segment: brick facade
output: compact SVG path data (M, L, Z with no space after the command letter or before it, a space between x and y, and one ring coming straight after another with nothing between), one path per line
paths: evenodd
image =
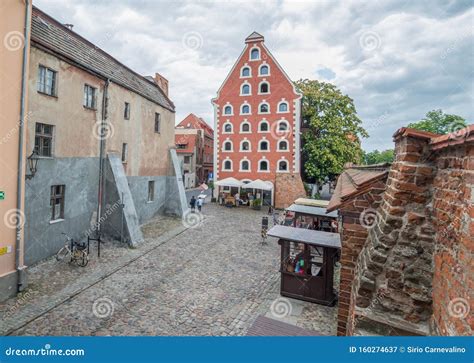
M303 183L299 174L285 173L280 173L276 175L275 184L275 208L279 209L283 209L288 207L293 204L295 200L301 197L306 197L306 192Z

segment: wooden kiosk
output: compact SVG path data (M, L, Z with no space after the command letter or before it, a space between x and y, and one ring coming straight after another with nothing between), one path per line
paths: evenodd
M281 247L281 263L280 267L281 277L281 287L280 294L284 296L331 306L335 304L337 296L333 288L334 266L337 257L337 253L341 246L340 237L338 233L325 232L321 231L277 225L268 230L268 235L279 239L278 243Z
M311 229L328 232L338 232L337 223L338 211L328 212L325 207L310 206L297 204L295 203L286 209L287 212L291 212L294 216L291 224L295 227Z

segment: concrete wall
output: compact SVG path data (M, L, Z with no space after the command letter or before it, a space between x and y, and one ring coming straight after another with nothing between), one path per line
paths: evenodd
M167 189L168 179L173 179L173 177L161 176L149 176L143 177L136 176L132 177L128 177L128 182L134 201L135 206L140 223L143 223L152 218L161 212L164 212L168 196ZM154 190L154 201L148 201L148 181L155 181Z

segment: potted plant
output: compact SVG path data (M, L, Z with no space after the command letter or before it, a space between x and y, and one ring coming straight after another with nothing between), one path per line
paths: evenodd
M252 209L257 210L261 210L262 202L262 200L260 199L255 199L252 204Z

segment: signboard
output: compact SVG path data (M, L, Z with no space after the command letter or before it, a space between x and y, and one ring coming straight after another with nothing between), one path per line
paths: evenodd
M0 256L3 255L8 254L6 253L11 253L12 251L12 247L10 246L7 246L0 248Z
M0 191L0 200L4 200L5 198L5 192L4 191Z

